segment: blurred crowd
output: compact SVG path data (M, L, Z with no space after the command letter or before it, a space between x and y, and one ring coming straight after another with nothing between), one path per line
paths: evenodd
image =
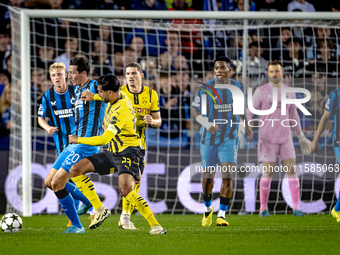
M162 120L161 135L172 138L180 136L182 130L195 128L190 126L190 113L191 95L195 93L200 82L205 82L214 78L212 62L217 56L224 55L232 59L232 71L229 77L241 81L242 61L246 60L247 70L247 85L254 88L267 82L267 68L268 62L276 59L281 61L285 72L284 83L293 86L301 86L311 91L312 97L307 106L314 115L309 119L303 118L303 127L307 130L315 130L322 113L327 95L337 86L340 50L339 29L320 22L316 24L296 22L294 26L267 26L249 30L248 41L249 51L247 56L242 56L243 28L231 25L230 21L212 20L166 20L170 25L166 27L159 26L159 20L134 20L128 25L118 21L95 22L87 23L54 19L32 19L31 23L34 33L31 33L31 77L32 121L33 127L37 127L36 117L39 104L43 93L52 87L48 72L48 66L54 62L63 62L68 70L69 60L80 55L87 57L91 63L91 74L92 78L107 74L115 74L120 80L122 85L126 84L123 67L130 62L140 62L144 70L144 85L155 89L159 94ZM5 4L19 8L46 9L134 10L239 11L244 11L244 0L141 0L94 0L90 1L72 0L10 0ZM10 119L12 65L11 42L11 27L9 9L0 5L0 136L7 136L13 123ZM340 11L339 1L297 0L252 0L249 6L249 11L292 11L297 12Z

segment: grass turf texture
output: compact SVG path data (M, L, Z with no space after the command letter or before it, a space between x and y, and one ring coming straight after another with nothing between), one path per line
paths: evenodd
M340 226L331 215L309 215L305 217L293 217L293 215L282 215L260 218L256 215L250 216L227 215L227 221L231 223L229 227L219 227L215 225L216 213L213 217L213 225L209 227L201 227L201 215L156 215L157 219L168 232L166 235L148 235L149 226L142 216L131 216L138 230L134 231L122 230L118 228L119 215L113 215L104 222L102 226L95 230L88 229L89 221L85 215L80 218L86 230L86 234L62 234L61 232L66 230L67 218L63 215L34 216L29 218L23 218L23 228L20 233L14 234L0 233L0 254L80 254L176 254L262 254L288 254L292 253L307 254L337 254L338 237Z

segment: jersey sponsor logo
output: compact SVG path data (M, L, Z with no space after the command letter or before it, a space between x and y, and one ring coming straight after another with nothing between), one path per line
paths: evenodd
M224 104L220 105L214 104L214 109L218 110L218 112L227 112L231 111L233 107L233 103L229 103L231 104Z
M72 117L73 115L73 108L69 108L71 109L67 109L55 110L53 111L56 117L57 115L60 118L65 118Z
M56 105L56 101L51 101L51 105L54 106Z
M73 96L70 101L71 104L74 105L76 101L76 100Z
M148 114L149 112L149 108L144 108L134 107L135 112L137 113L144 114Z

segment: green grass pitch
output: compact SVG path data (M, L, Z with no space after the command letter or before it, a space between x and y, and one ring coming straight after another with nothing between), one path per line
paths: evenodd
M86 234L61 234L66 229L67 219L65 215L35 216L23 219L23 228L21 232L16 234L10 234L0 233L0 254L54 254L58 255L69 254L134 254L138 255L143 254L208 254L293 254L338 254L340 224L329 215L308 215L304 217L294 217L290 215L282 215L260 218L256 215L240 216L236 215L226 216L231 226L227 227L219 227L215 226L216 213L213 218L213 225L209 227L201 227L201 215L165 215L156 215L157 219L168 232L166 235L148 235L149 226L142 216L133 215L132 220L138 229L134 231L120 230L117 225L119 216L113 215L103 223L101 227L95 230L86 229ZM89 221L85 215L80 217L84 226L88 227Z

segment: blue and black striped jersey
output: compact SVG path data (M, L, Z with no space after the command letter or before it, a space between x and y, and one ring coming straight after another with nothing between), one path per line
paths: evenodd
M210 133L205 127L201 126L200 129L200 139L202 144L213 145L222 143L228 139L238 138L238 125L234 123L239 123L240 119L238 115L233 115L233 99L231 91L227 89L223 89L215 88L215 79L213 79L208 82L200 87L195 96L194 100L191 105L196 108L201 112L201 99L203 94L207 94L207 106L206 115L203 115L203 117L207 117L209 122L219 119L227 120L229 122L226 124L218 124L220 132L218 131L214 134ZM229 79L231 85L234 85L241 89L244 93L244 87L242 83L231 79ZM221 100L219 102L218 95ZM214 99L210 97L213 95ZM222 123L221 121L216 123ZM233 124L231 126L231 120ZM217 92L218 96L216 94L215 91Z
M45 92L42 98L42 102L39 109L38 114L41 117L48 117L50 126L58 127L58 131L53 134L53 138L57 149L58 155L68 146L68 135L73 134L75 129L74 113L75 95L75 86L68 85L67 91L63 93L59 93L55 91L53 87Z
M103 101L95 100L90 102L82 101L81 96L82 92L86 91L90 91L98 95L98 88L97 81L93 80L89 80L86 84L81 87L77 87L75 92L76 96L75 107L75 126L76 130L75 134L79 137L87 137L96 136L100 134L100 130L105 114L106 105Z
M334 120L334 124L332 132L333 136L333 146L335 147L339 147L340 141L340 93L340 88L333 90L329 96L325 104L325 109L333 116Z

